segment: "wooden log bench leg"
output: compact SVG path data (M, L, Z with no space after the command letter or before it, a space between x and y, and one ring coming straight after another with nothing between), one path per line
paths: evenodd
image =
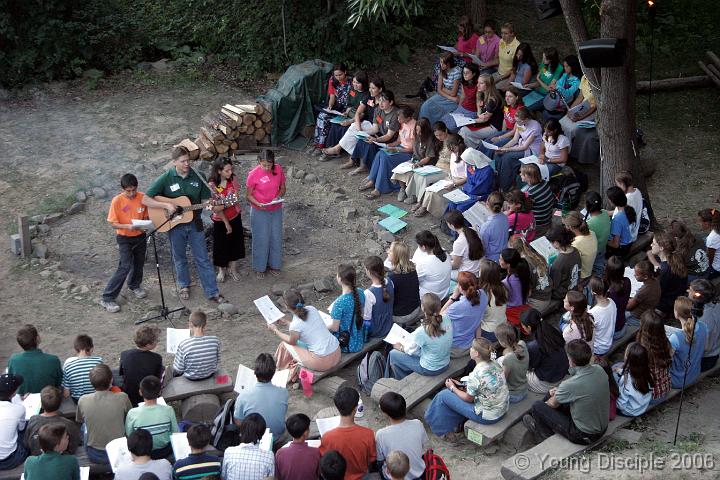
M193 422L212 422L220 407L220 401L217 395L211 394L202 394L193 396L182 401L180 409L182 419Z
M313 385L314 392L324 394L330 397L334 397L335 393L342 388L352 386L351 382L347 380L337 376L332 376L330 377L326 377L322 379L317 383Z

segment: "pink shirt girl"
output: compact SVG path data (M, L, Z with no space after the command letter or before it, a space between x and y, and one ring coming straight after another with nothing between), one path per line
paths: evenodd
M281 187L285 183L286 179L283 171L279 164L275 164L273 172L266 171L259 165L249 172L246 184L247 189L259 203L269 203L277 197ZM263 207L263 210L270 211L276 210L283 207L281 202L277 204ZM259 208L255 205L251 204L251 208Z

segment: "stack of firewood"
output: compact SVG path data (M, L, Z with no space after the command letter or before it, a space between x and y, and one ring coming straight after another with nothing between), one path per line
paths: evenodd
M271 111L259 103L252 105L235 105L227 104L222 107L219 113L209 113L202 118L202 123L198 137L194 140L186 139L179 143L188 149L193 160L198 158L209 161L220 155L230 155L256 149L259 144L270 144L270 135L272 128L272 116Z

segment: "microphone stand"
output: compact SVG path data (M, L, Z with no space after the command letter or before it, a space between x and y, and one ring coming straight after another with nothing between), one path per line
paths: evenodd
M159 262L158 252L156 242L156 235L159 229L160 229L172 220L174 217L183 213L183 209L181 206L177 206L175 212L170 216L160 225L147 234L152 238L152 241L157 275L161 299L161 307L160 312L158 315L148 318L143 318L135 321L134 324L136 325L159 319L161 318L168 321L174 329L175 325L169 315L176 312L184 310L186 306L182 306L172 310L169 310L166 304L165 299Z
M684 372L682 385L680 393L680 398L676 424L674 435L673 445L676 445L678 434L681 415L688 371L690 367L691 361L692 347L694 342L695 332L699 318L703 315L704 304L699 304L694 297L693 300L693 305L691 311L691 315L694 321L693 329L690 336L690 341L688 347L688 351L687 358L684 365Z

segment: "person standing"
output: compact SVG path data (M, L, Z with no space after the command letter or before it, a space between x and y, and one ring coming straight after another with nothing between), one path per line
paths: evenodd
M219 304L227 302L218 289L213 269L208 257L203 226L200 211L196 209L193 213L193 222L177 224L168 233L171 246L173 262L176 270L180 296L182 300L189 300L191 279L186 252L188 243L191 249L200 280L206 297L213 302ZM172 203L159 201L153 198L160 195L170 198L177 198L183 196L189 198L192 204L198 204L203 200L209 199L211 193L198 173L190 167L190 156L188 151L185 147L177 146L172 151L174 166L157 178L147 191L141 202L147 207L165 209L168 214L174 214L176 207Z
M120 185L123 191L112 199L108 214L107 220L116 230L116 239L119 250L119 265L104 290L100 303L108 312L115 313L121 310L116 300L126 280L129 290L140 300L148 295L141 285L146 252L146 243L147 237L141 226L133 225L132 220L144 220L148 218L146 206L142 202L144 194L138 191L138 181L134 174L127 173L120 178Z
M212 215L213 225L213 263L218 269L216 280L222 284L228 274L235 282L240 280L237 270L237 261L245 257L244 233L241 218L241 206L234 202L230 204L214 206ZM224 200L234 197L237 201L239 197L240 185L233 171L233 161L229 158L217 158L213 164L212 176L209 184L215 189L214 194Z
M252 256L252 266L258 278L263 278L266 271L275 276L279 275L282 262L283 218L282 202L272 203L283 198L286 192L286 179L281 166L276 164L273 151L264 148L257 157L259 165L249 172L246 183L246 197L251 206Z

